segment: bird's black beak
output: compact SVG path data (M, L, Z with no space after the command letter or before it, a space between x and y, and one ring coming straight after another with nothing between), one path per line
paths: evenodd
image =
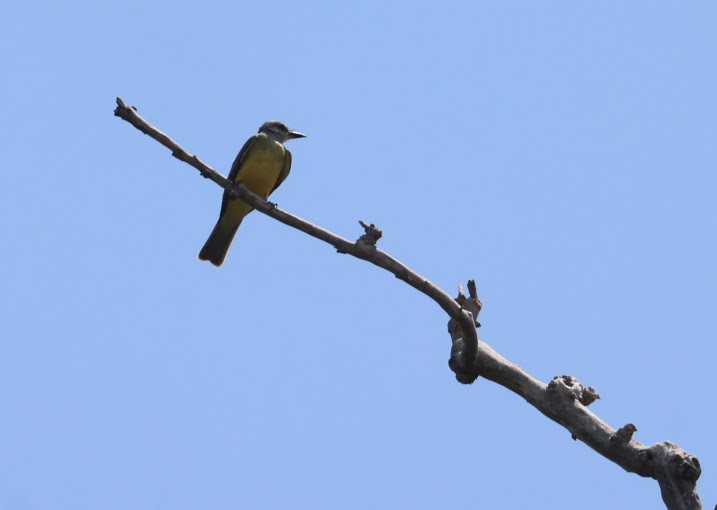
M288 136L289 139L301 138L306 137L306 135L296 131L289 131Z

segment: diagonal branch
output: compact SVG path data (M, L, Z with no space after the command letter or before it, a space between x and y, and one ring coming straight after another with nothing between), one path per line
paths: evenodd
M630 422L616 431L586 408L600 396L593 388L584 386L571 376L560 376L545 384L531 376L521 368L505 359L484 342L478 343L476 319L482 305L478 299L474 282L469 282L470 298L466 298L461 291L458 298L454 299L434 284L375 246L382 233L375 226L360 222L366 232L354 243L331 232L280 209L274 204L263 200L242 185L233 183L194 156L189 154L172 139L142 118L134 107L127 105L118 97L115 114L171 150L174 156L196 168L204 177L210 179L259 211L281 222L334 246L338 252L348 254L381 267L432 299L450 316L449 327L453 344L451 359L449 364L460 382L471 383L480 375L505 387L524 398L539 411L571 432L573 439L580 440L602 455L630 472L658 480L664 504L671 510L697 510L703 508L696 490L696 482L702 472L698 459L670 442L663 442L647 446L631 438L637 428Z
M509 389L522 397L547 417L561 425L571 432L573 439L582 441L597 452L628 471L657 480L660 487L663 500L669 510L700 510L702 506L696 488L696 483L701 473L699 460L676 445L666 441L647 446L633 439L632 435L637 429L633 424L629 423L617 430L613 429L586 407L600 397L593 388L584 386L571 376L565 375L553 378L547 385L531 376L520 367L508 361L482 341L479 345L478 361L480 368L480 375Z
M345 253L370 262L392 273L397 277L435 301L452 319L458 323L465 339L465 347L461 353L459 367L464 374L473 374L471 382L477 377L476 361L478 340L473 317L462 309L460 305L449 295L437 286L396 259L375 247L375 239L370 238L371 229L377 230L373 225L364 225L367 233L354 243L318 226L280 209L276 205L262 199L240 184L236 185L194 156L190 156L177 142L142 118L135 107L126 105L119 96L114 114L128 122L172 151L172 155L196 168L205 178L209 178L225 189L230 190L240 199L248 203L257 210L283 223L334 246L339 253Z

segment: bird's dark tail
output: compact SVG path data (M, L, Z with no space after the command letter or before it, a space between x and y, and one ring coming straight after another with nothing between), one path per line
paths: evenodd
M220 218L200 252L198 258L201 260L205 260L209 261L214 265L218 267L222 264L241 222L235 225L227 226Z

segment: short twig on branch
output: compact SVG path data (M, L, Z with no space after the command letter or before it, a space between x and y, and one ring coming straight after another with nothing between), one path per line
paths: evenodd
M617 430L613 429L586 408L600 396L593 388L584 386L571 376L560 376L545 384L531 376L521 368L505 359L482 340L479 344L476 328L480 326L476 319L483 305L478 298L474 280L468 282L469 296L465 296L461 287L458 298L454 299L434 284L375 246L383 234L375 225L359 222L365 231L355 243L293 215L260 198L242 185L236 185L194 156L190 155L168 136L139 116L135 107L128 106L118 97L115 115L125 120L172 151L174 156L199 170L202 176L210 179L259 211L279 221L332 245L340 253L349 254L385 269L435 301L451 318L448 328L452 339L451 357L449 364L460 382L471 383L480 375L505 387L521 396L542 413L568 430L574 439L578 439L626 470L658 481L663 499L668 509L695 510L703 508L696 490L696 482L702 472L698 459L670 442L662 442L647 446L631 438L638 428L629 423Z

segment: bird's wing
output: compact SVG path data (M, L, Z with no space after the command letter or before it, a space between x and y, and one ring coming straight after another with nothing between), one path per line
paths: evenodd
M233 163L227 178L231 181L236 182L240 182L241 177L239 174L246 156L256 141L259 136L255 135L247 140L240 150ZM220 212L220 217L224 214L229 198L229 191L225 189Z
M276 183L271 190L269 194L273 193L274 190L279 187L280 184L286 179L289 174L291 168L292 160L292 156L289 150L285 148L285 158L284 165L280 174L279 175Z
M233 163L228 176L228 179L237 182L240 180L237 178L245 158L249 151L256 141L259 135L254 135L247 140L240 150L238 154Z

